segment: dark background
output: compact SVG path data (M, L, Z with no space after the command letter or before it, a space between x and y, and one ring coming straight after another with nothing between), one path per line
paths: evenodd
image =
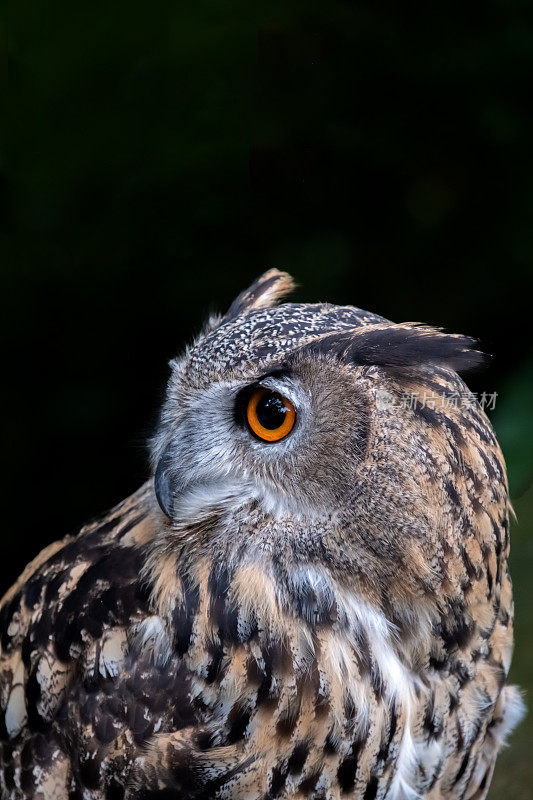
M146 438L154 423L168 371L166 362L192 337L211 308L225 310L235 295L267 267L290 270L301 285L297 299L353 303L398 321L417 319L476 336L495 359L489 370L469 381L473 390L499 392L492 418L508 460L512 491L521 524L515 531L515 570L518 622L516 673L523 685L532 679L533 615L528 590L533 562L529 520L533 526L531 293L533 254L533 117L532 113L533 25L527 2L492 2L401 4L210 2L114 2L37 4L20 0L7 18L9 59L9 109L2 186L2 330L4 386L3 445L5 467L0 573L2 588L7 588L37 551L134 490L147 477ZM531 798L531 728L525 723L497 775L491 797L511 791L514 800Z

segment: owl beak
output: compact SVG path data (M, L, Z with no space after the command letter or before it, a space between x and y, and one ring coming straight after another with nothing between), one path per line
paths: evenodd
M171 471L171 459L170 448L168 444L158 462L154 477L154 486L156 498L160 507L167 517L172 518L173 504L172 478Z

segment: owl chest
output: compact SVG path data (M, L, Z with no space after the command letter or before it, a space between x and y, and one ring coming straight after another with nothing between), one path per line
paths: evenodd
M428 747L413 738L420 711L415 683L392 649L374 632L373 640L330 628L313 630L292 620L278 635L269 635L263 630L251 631L247 640L238 642L209 626L203 636L197 626L184 659L189 675L190 701L200 710L201 728L200 746L212 758L232 750L238 762L246 765L240 774L232 775L228 797L302 796L335 797L348 793L354 798L394 797L398 786L414 784L414 759L423 760L431 771L442 757L442 743Z
M177 652L186 682L187 701L195 711L196 724L188 735L186 747L207 767L205 774L225 781L221 796L257 798L285 796L335 797L347 794L356 798L399 798L414 790L421 796L438 783L449 752L456 744L448 732L450 717L450 693L444 682L440 693L410 670L398 654L393 633L386 619L368 605L336 593L337 614L314 621L281 609L262 573L254 573L254 580L240 581L237 592L227 581L220 587L203 582L197 593L185 592L171 623L164 624L169 641L161 638L155 650ZM432 731L423 729L426 717Z

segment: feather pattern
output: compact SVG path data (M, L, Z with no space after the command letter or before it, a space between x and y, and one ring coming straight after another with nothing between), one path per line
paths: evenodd
M358 309L291 305L269 308L289 286L288 278L269 272L176 363L154 450L154 466L166 454L170 497L181 502L179 514L162 512L151 480L105 516L44 550L28 567L0 604L0 788L2 797L18 800L33 798L225 798L248 799L352 797L356 800L481 800L486 794L498 750L523 712L519 691L506 683L512 648L512 593L508 571L509 507L503 459L487 419L479 405L407 408L398 402L404 391L461 394L467 388L453 371L472 342L425 329L394 325ZM350 436L326 414L313 424L322 448L299 462L305 430L276 451L255 449L250 464L240 454L238 425L208 382L215 352L232 409L237 381L283 381L284 391L350 415ZM195 438L212 420L232 431L232 448L212 426L209 441ZM385 391L398 403L377 404L376 395ZM301 400L302 415L317 414ZM276 330L278 354L269 348Z

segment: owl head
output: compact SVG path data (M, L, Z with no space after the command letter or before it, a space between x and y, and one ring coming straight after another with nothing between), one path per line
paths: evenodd
M476 367L483 360L472 339L413 323L397 324L354 307L317 304L276 303L294 286L288 275L271 269L237 298L224 316L212 319L198 340L171 364L172 372L152 452L156 496L164 516L164 534L187 552L206 555L225 564L262 561L286 591L301 597L310 581L314 607L326 604L330 579L382 605L394 597L399 604L411 604L414 597L435 598L449 578L446 567L448 553L457 547L470 513L472 482L490 465L504 481L498 452L488 456L480 437L497 449L488 421L477 403L452 402L469 394L456 371Z

